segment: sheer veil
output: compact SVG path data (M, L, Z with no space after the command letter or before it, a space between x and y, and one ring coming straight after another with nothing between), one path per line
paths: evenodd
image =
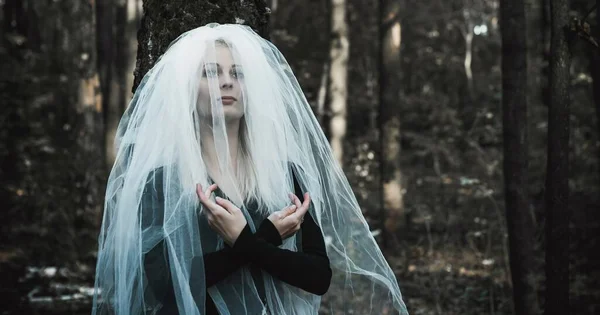
M143 79L119 125L116 140L118 153L107 184L104 216L100 232L93 314L151 314L160 307L160 302L149 288L143 257L162 240L168 256L169 279L164 285L173 287L179 314L205 314L205 297L210 294L221 314L261 314L267 309L273 314L317 314L323 297L323 307L337 314L408 314L395 276L373 238L345 175L333 156L330 146L286 60L276 47L246 26L212 24L188 31L176 39ZM288 193L293 191L293 173L303 189L311 194L310 213L322 230L333 273L330 289L324 297L314 295L280 281L263 272L261 279L266 298L259 297L255 280L246 268L242 268L225 280L209 288L205 289L203 255L224 248L223 240L203 221L203 210L194 191L197 182L207 188L210 178L207 166L209 162L216 163L232 201L250 218L248 201L252 200L263 217L290 204ZM227 126L236 109L223 105L216 66L219 47L227 47L237 67L235 73L243 95L239 111L240 117L238 167L232 168ZM297 251L296 235L284 240L281 248ZM217 158L211 162L202 154L204 146L213 146ZM253 232L257 228L252 220L248 220Z

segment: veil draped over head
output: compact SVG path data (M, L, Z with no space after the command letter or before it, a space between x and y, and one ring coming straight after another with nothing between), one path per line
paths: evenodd
M276 47L245 26L212 24L186 32L176 39L143 79L119 125L116 140L118 151L107 185L104 215L99 240L93 314L151 314L162 305L148 285L149 273L144 267L144 257L160 242L165 250L169 276L164 284L172 288L179 314L205 314L205 297L210 296L221 314L286 314L317 314L320 306L336 314L407 314L395 276L373 238L350 186L304 96L287 62ZM241 268L224 280L206 289L202 256L225 247L223 239L207 225L196 191L196 182L207 188L213 179L219 177L219 186L242 211L253 232L257 229L253 216L265 217L290 205L289 193L294 191L293 175L303 190L311 195L310 214L322 230L333 273L330 288L324 296L315 295L285 283L263 271L260 280L252 276L246 267ZM239 105L224 105L219 79L221 68L219 61L223 47L230 53L235 67L230 76L240 82ZM230 123L237 120L239 124L237 152L230 152L232 139L227 133ZM298 251L297 234L284 240L281 248ZM232 166L232 153L237 154L236 168ZM258 295L258 286L263 287L264 299ZM218 174L211 174L209 169L218 169ZM250 213L249 201L255 205Z

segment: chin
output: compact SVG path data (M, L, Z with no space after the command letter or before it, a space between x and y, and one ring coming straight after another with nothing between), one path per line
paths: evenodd
M224 114L226 119L239 119L244 116L244 112L240 105L236 104L231 104L233 105L228 105L223 107L223 112Z

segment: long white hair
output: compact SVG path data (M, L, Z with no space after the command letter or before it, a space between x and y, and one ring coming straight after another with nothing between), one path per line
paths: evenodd
M231 187L238 197L236 202L248 218L247 199L256 201L263 217L290 204L288 193L293 191L293 172L303 190L311 194L311 214L323 232L333 273L328 300L332 304L324 306L338 314L407 314L395 276L372 236L345 175L334 158L330 147L287 62L276 47L245 26L213 23L187 32L176 39L143 79L119 125L116 140L118 154L107 184L104 216L100 234L93 314L133 314L150 313L161 304L150 292L143 257L161 241L167 250L170 279L166 284L174 289L179 314L204 314L206 294L214 300L221 314L259 314L267 309L273 314L317 314L322 298L284 283L263 272L266 301L260 299L253 279L246 268L242 268L228 278L207 290L203 278L204 266L192 260L223 247L223 241L212 229L198 223L203 213L194 190L197 182L207 187L210 179L203 155L203 132L210 132L213 139L220 173L236 184ZM240 155L237 173L232 171L224 111L217 80L209 80L211 106L203 107L198 105L201 70L213 62L217 45L228 45L235 62L243 68L243 115L240 126ZM297 251L295 235L283 241L282 248ZM252 230L256 230L255 224L249 220Z

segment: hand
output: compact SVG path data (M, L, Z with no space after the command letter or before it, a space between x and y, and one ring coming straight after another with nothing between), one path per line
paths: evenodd
M210 200L209 198L212 192L217 188L216 184L209 186L207 190L203 191L202 186L197 183L197 194L202 204L206 210L207 219L210 227L222 237L229 246L233 246L241 232L246 226L247 222L241 210L229 201L216 196L216 203Z
M268 218L277 229L280 234L282 240L288 238L299 230L303 221L304 216L308 210L310 203L310 197L308 193L304 193L304 201L302 204L298 197L291 193L289 195L294 205L286 207L279 211L272 213Z

